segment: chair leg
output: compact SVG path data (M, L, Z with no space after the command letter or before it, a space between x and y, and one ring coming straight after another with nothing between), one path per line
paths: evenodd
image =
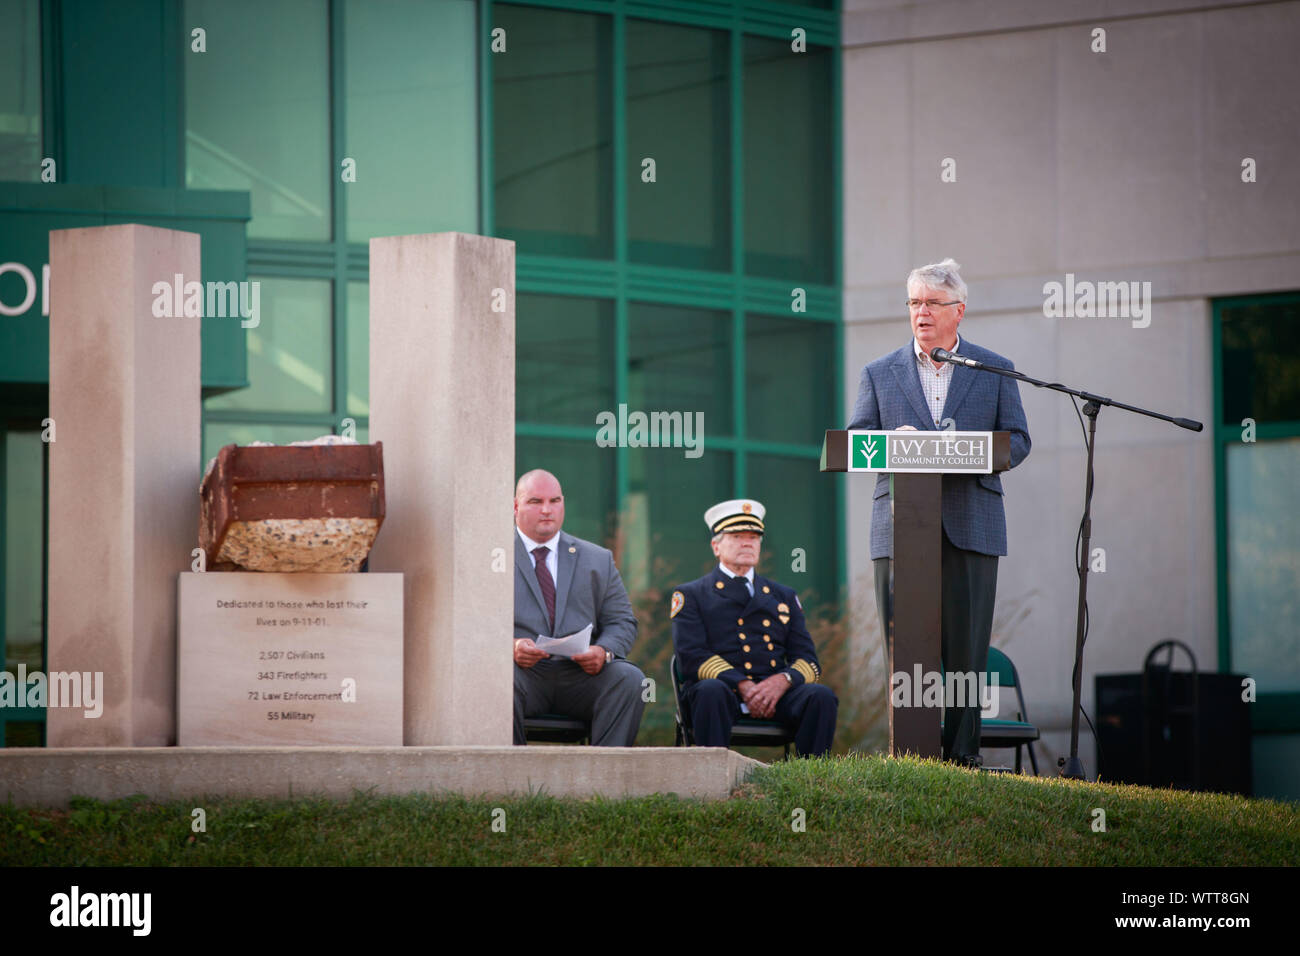
M1039 776L1039 771L1035 753L1034 754L1033 743L1031 742L1027 745L1031 764L1035 776Z
M1015 774L1022 774L1022 745L1017 745L1015 753Z

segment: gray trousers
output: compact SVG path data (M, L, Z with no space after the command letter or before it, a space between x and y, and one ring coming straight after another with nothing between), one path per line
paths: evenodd
M945 673L962 672L983 673L987 665L995 601L998 557L957 548L944 533L941 552L942 593L941 597L941 663ZM981 707L945 708L942 741L944 759L959 761L964 757L979 755ZM890 588L893 561L887 557L873 560L877 605L885 635L885 648L888 655L893 609Z
M524 718L555 714L591 721L591 744L601 746L633 746L645 704L642 698L643 674L637 666L626 660L618 659L606 664L597 675L588 675L573 661L552 658L540 661L529 669L514 665L514 703L513 742L517 745L525 745Z

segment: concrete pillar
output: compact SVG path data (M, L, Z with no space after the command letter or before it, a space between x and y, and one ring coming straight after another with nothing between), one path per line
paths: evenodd
M371 569L405 573L404 740L406 745L498 745L512 742L513 526L515 375L515 243L457 232L371 239L370 246L370 440L384 442L387 515L371 557Z
M137 224L52 231L50 235L51 288L49 397L55 437L49 451L48 670L102 676L102 716L88 718L83 707L50 707L47 712L47 744L52 747L169 745L175 742L177 572L188 570L197 536L200 441L200 318L154 316L155 284L200 281L200 236ZM183 300L173 310L183 316Z

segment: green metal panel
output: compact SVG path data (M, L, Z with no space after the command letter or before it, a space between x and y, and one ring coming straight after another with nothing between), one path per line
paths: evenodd
M730 21L730 104L729 113L731 173L731 273L743 282L744 264L744 190L745 186L744 147L744 36L742 26L733 12ZM746 431L747 417L745 395L745 315L743 298L733 285L731 298L732 320L732 374L734 435L743 442ZM733 458L733 493L738 497L745 497L747 482L747 463L743 445L735 451Z
M832 171L833 277L835 301L835 392L836 426L842 422L847 423L844 406L845 385L844 376L844 327L842 319L842 288L844 283L843 242L843 218L844 204L843 181L843 54L837 32L832 46L832 91L834 106L832 110L832 145L831 149ZM849 587L847 509L847 484L845 474L822 475L834 482L836 491L836 527L840 601L847 601ZM838 8L838 3L832 3L832 7Z
M62 118L64 113L62 55L62 49L59 39L62 34L61 4L56 0L42 0L41 8L42 90L42 156L56 160L56 169L64 168L66 158L62 128Z
M628 261L627 219L627 144L626 19L621 10L614 15L612 36L613 116L613 233L615 262L622 264ZM615 299L615 397L618 404L627 402L629 393L629 320L625 270L617 271L619 289ZM615 448L615 502L620 514L624 512L631 487L629 449L621 443Z
M494 174L492 125L492 67L494 55L491 51L491 33L492 29L491 0L477 0L477 36L479 40L480 53L478 61L479 103L479 136L480 162L479 166L480 228L484 235L495 235L495 223L492 182Z
M345 0L330 0L331 78L332 123L331 128L331 185L333 204L333 286L333 347L332 351L333 417L338 426L331 431L342 432L342 421L347 415L347 251L347 189L342 179L341 164L346 152L345 136L347 99L345 81Z
M65 161L58 169L58 182L177 188L180 184L180 61L183 51L177 8L165 0L120 0L108 5L99 0L62 0L56 38L62 57L62 104L57 117L63 138Z
M0 183L0 263L20 263L30 270L38 284L35 300L25 315L0 321L0 382L48 382L49 348L48 321L42 316L41 271L48 262L48 232L57 229L134 223L198 233L202 240L201 267L204 280L239 281L246 279L244 227L249 215L247 195L242 193L125 187ZM205 392L246 386L246 348L243 328L237 318L206 318L202 320L202 382ZM15 308L13 285L0 286L0 297Z
M511 0L514 5L544 7L562 10L609 14L620 13L626 16L718 29L727 29L735 25L747 33L789 40L793 29L804 29L809 44L830 45L838 44L840 16L837 3L834 9L797 8L784 3L753 0L558 0Z
M1290 303L1300 300L1296 294L1233 297L1214 300L1212 326L1213 398L1214 472L1215 485L1216 577L1218 637L1218 669L1227 673L1233 669L1228 568L1227 447L1242 439L1241 423L1223 423L1225 404L1223 358L1223 311L1244 306ZM1252 709L1252 729L1254 733L1290 733L1300 730L1300 692L1260 693ZM1256 440L1261 442L1278 439L1300 437L1300 418L1293 421L1267 423L1256 425Z

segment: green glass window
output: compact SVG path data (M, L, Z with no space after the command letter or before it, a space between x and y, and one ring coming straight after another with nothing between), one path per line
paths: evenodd
M696 459L687 459L678 448L637 448L628 450L630 485L624 512L625 575L632 590L651 588L665 591L702 575L717 562L711 551L709 530L703 519L705 511L715 503L734 497L732 453L713 450Z
M629 411L656 412L682 412L684 416L702 412L705 433L709 435L731 435L733 427L731 319L729 313L632 302L629 307L629 350L628 399Z
M45 507L45 446L39 429L4 428L0 422L0 436L3 440L3 514L0 535L3 539L3 632L0 648L3 653L0 667L12 674L20 663L30 671L42 669L44 660L43 640L45 545L44 521Z
M297 441L307 441L331 433L331 427L313 424L292 425L246 422L208 421L205 426L203 445L203 457L205 465L227 444L247 445L255 441L287 444ZM363 442L362 429L358 428L356 437L358 442Z
M516 418L520 422L572 425L591 429L594 442L597 413L606 410L615 411L613 369L615 328L612 302L602 299L521 294L517 298L516 353Z
M1258 705L1252 707L1252 724L1257 734L1300 731L1300 633L1294 624L1300 604L1300 525L1294 508L1295 490L1300 484L1300 317L1300 295L1291 293L1220 300L1214 304L1218 417L1214 435L1217 444L1218 548L1220 664L1257 679Z
M506 52L492 56L494 200L497 236L517 241L519 252L607 258L612 254L612 178L611 28L610 17L493 3L493 27L505 29Z
M0 0L0 21L4 26L0 31L0 181L35 182L41 179L41 118L42 106L41 75L40 0Z
M747 493L767 507L760 572L794 588L806 608L838 599L838 545L836 535L836 485L834 476L820 473L818 460L754 454L747 456Z
M372 237L446 231L477 232L477 131L475 5L471 0L446 0L438 4L415 0L348 0L345 10L346 143L344 156L355 161L355 182L345 182L348 241L365 241Z
M527 471L539 468L552 472L560 482L565 498L565 516L563 531L608 548L616 524L617 508L614 498L614 476L615 456L613 450L600 448L590 441L569 441L519 436L515 440L516 479Z
M1300 438L1226 445L1228 529L1228 579L1232 671L1256 677L1260 694L1300 691L1300 604L1300 518L1295 507L1295 494L1300 485Z
M627 217L629 259L647 263L725 271L730 269L730 154L728 46L726 33L631 19L627 23ZM645 159L655 161L655 182L644 182Z
M0 742L0 746L9 747L38 747L43 746L44 730L44 723L33 721L6 721L0 724L3 728L3 738Z
M346 405L348 416L368 416L369 364L369 282L348 282L347 297L346 340L347 344L346 369L347 394Z
M1223 399L1223 424L1240 425L1244 418L1253 418L1257 424L1300 420L1300 300L1286 302L1264 302L1248 305L1225 306L1221 312Z
M260 281L260 323L247 329L249 387L208 399L205 406L210 411L251 410L277 412L328 412L332 409L331 283L324 280L271 279L263 277Z
M830 323L750 314L746 320L746 368L747 434L750 438L797 444L820 444L825 428L834 427L836 360L834 326Z
M184 11L186 34L199 27L206 31L206 51L185 53L186 185L191 188L245 190L251 194L250 238L324 240L331 236L330 153L328 10L326 0L186 0Z
M810 46L805 54L792 52L789 40L776 40L746 35L744 50L744 175L745 273L828 283L834 280L832 212L833 177L830 131L833 124L832 58L828 48Z

